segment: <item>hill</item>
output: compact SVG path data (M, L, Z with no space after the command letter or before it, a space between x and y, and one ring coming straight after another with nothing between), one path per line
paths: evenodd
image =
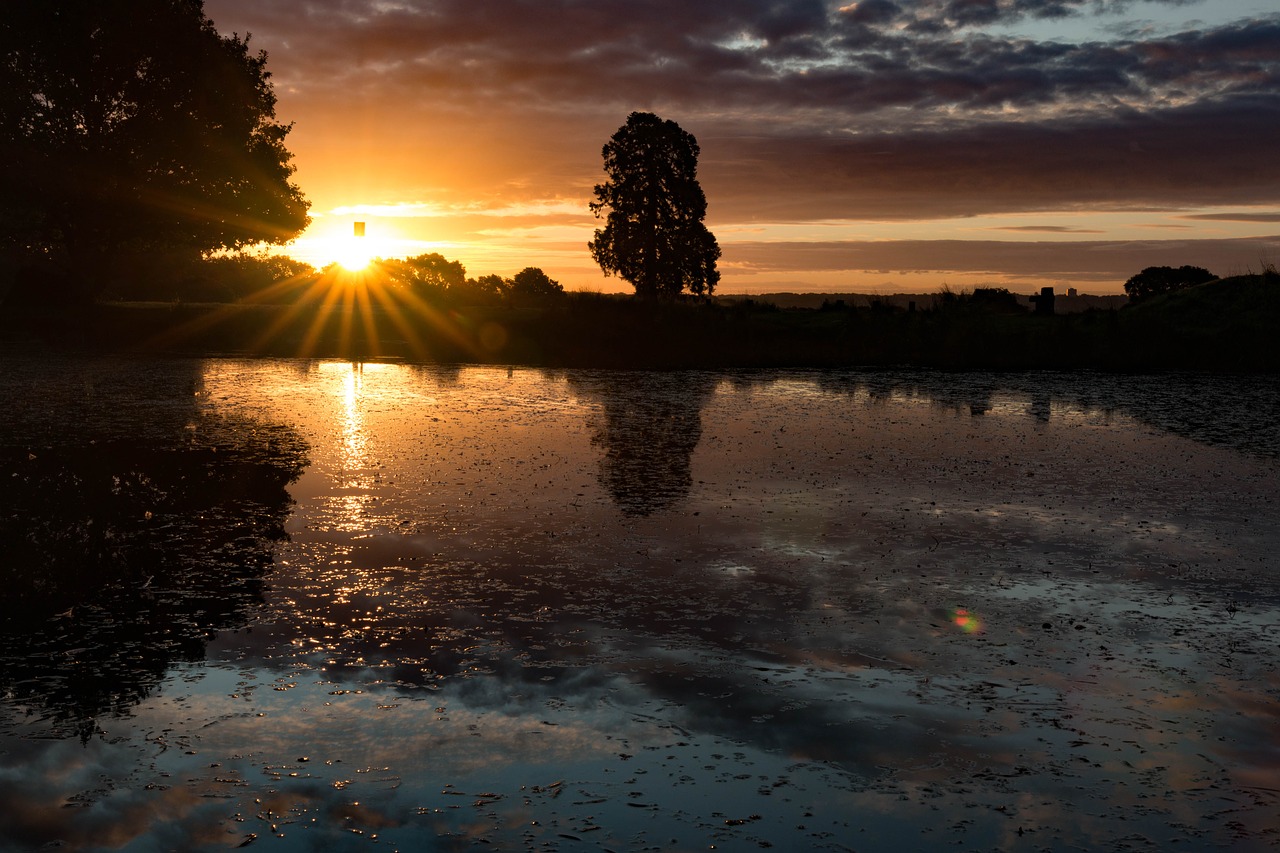
M1193 366L1218 369L1275 371L1280 368L1280 348L1277 344L1277 335L1280 330L1280 275L1269 273L1229 277L1149 299L1130 306L1121 313L1119 344L1126 361L1137 366Z

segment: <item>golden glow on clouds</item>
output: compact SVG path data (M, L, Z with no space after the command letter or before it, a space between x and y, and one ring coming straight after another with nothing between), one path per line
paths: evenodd
M1041 286L1076 287L1091 293L1119 293L1125 276L1065 272L1060 257L1046 258L1038 274L1022 266L1010 268L994 253L985 269L965 268L943 258L915 257L911 267L833 268L812 263L819 258L794 252L795 269L772 265L766 269L746 260L739 249L744 246L855 242L883 244L901 240L935 244L996 241L1011 248L1035 243L1045 247L1113 240L1116 246L1138 246L1159 241L1211 238L1225 240L1267 236L1275 230L1274 209L1236 207L1183 210L1075 210L894 221L826 220L803 222L708 222L723 247L721 294L808 291L887 293L937 291L943 284L953 288L999 286L1030 293ZM282 251L321 268L335 262L350 271L362 270L372 258L399 258L435 252L464 264L469 277L497 274L507 278L526 266L538 266L572 290L630 292L627 283L601 275L586 248L600 222L588 212L586 195L579 204L563 199L515 201L505 206L414 201L336 206L316 216L307 233ZM1192 257L1197 250L1187 249L1182 263L1200 263L1223 275L1244 271ZM352 237L352 222L367 221L366 237ZM1151 264L1139 258L1135 270ZM1194 219L1206 215L1238 218Z
M387 204L358 204L337 207L330 211L330 216L354 216L396 218L427 218L447 215L446 211L439 205L423 202L402 202Z
M1088 293L1118 293L1126 277L1142 267L1162 263L1196 263L1224 275L1239 272L1269 250L1243 246L1236 253L1242 260L1223 261L1223 246L1181 246L1186 240L1224 241L1275 235L1277 208L1236 204L1189 207L1066 205L1042 211L868 219L821 217L805 220L769 217L748 218L731 203L719 203L712 184L705 183L710 202L708 224L724 250L720 294L784 291L885 292L934 292L944 285L956 288L999 286L1026 293L1043 286L1076 287ZM623 280L603 277L586 248L600 222L588 210L598 154L585 154L582 180L570 180L579 196L563 195L548 187L520 187L517 181L505 181L506 195L496 195L472 174L458 172L456 186L444 189L434 174L405 174L401 199L393 185L373 180L335 180L330 172L315 176L313 226L286 252L321 267L336 260L357 267L341 250L354 220L368 221L367 256L393 258L436 252L462 263L471 277L493 274L509 277L526 266L538 266L572 290L631 291ZM823 256L795 251L793 247L811 243L914 241L918 244L908 266L832 267ZM996 242L1025 253L1015 268L996 253L980 269L951 257L952 249L965 242L977 245ZM776 244L791 266L747 262L739 248L750 244L755 259L760 243ZM1073 269L1064 259L1065 243L1080 243L1079 258L1115 255L1114 268L1103 272L1093 261ZM1025 260L1034 243L1040 247L1042 263L1034 270ZM1138 256L1128 250L1145 245L1150 247ZM1106 241L1115 243L1107 249L1093 244Z
M361 216L395 218L432 218L470 216L493 217L532 217L556 215L583 216L587 209L587 198L580 201L556 199L498 204L473 203L457 204L446 204L419 201L373 204L359 204L337 207L330 211L330 216Z

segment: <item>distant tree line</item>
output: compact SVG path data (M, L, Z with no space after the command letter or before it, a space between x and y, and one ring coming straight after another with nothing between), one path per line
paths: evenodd
M280 254L259 250L193 258L183 253L156 252L133 261L134 276L115 282L101 294L104 299L124 301L180 301L184 302L286 304L323 300L336 287L350 286L353 277L334 264L320 271L311 264ZM564 295L564 287L538 267L528 266L509 278L493 274L469 278L462 263L434 252L401 259L377 259L358 279L366 286L385 291L400 291L413 298L432 305L471 306L540 302ZM38 289L11 290L5 304L34 304L47 295Z
M436 253L428 253L408 258L374 261L373 268L392 286L400 286L416 296L429 302L445 302L474 305L496 304L513 300L539 300L558 297L564 293L563 286L536 267L526 267L509 279L492 274L468 279L464 265Z

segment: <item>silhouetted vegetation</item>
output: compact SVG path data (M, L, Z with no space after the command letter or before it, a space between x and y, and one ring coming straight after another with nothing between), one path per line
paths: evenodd
M501 305L516 299L524 302L563 295L563 287L537 267L526 267L509 280L493 274L468 279L463 263L447 259L436 252L405 259L377 260L373 265L375 272L365 278L379 282L379 286L403 287L422 303L444 307L475 307Z
M68 2L13 4L0 16L0 51L6 70L0 100L0 227L5 284L31 289L29 297L54 302L80 301L136 282L154 257L180 253L193 260L204 253L262 242L284 243L308 225L307 201L290 179L293 169L284 142L291 126L275 121L275 101L264 53L251 54L247 38L221 36L194 0L72 0Z
M1125 282L1124 289L1131 301L1135 303L1149 298L1206 283L1217 278L1214 274L1203 268L1187 265L1177 268L1162 266L1145 268Z
M633 285L640 297L675 296L686 290L695 295L711 295L720 277L715 265L721 253L715 238L705 226L706 199L696 176L699 147L694 137L674 122L649 113L634 112L603 148L606 183L594 186L595 201L589 206L597 218L605 213L606 227L596 230L588 249L606 275L616 274Z
M1272 335L1280 320L1276 276L1265 273L1215 281L1148 298L1121 310L1093 308L1068 314L1032 313L1024 298L998 287L959 292L946 288L929 298L810 299L811 308L785 307L747 297L645 299L617 294L569 293L537 267L526 267L509 280L493 274L469 279L462 264L431 253L406 260L378 261L368 272L347 273L336 267L318 273L305 266L257 256L230 256L204 265L205 275L171 285L171 290L206 292L240 304L156 303L105 303L74 313L20 306L0 331L12 339L136 351L200 353L217 352L402 359L441 363L521 363L537 365L639 368L891 365L909 364L959 368L1065 368L1142 369L1172 367L1268 371L1280 368Z
M940 297L936 304L911 311L886 302L842 309L783 309L747 300L654 302L622 296L580 293L522 301L506 297L481 304L441 301L438 308L397 302L393 296L367 305L315 302L298 305L99 304L90 317L27 313L12 319L8 335L83 346L163 352L244 352L261 354L401 358L416 361L653 368L875 365L909 364L973 368L1084 367L1110 369L1179 367L1244 370L1280 370L1271 335L1280 319L1279 289L1260 276L1246 276L1168 294L1126 309L1051 316L1009 311L1005 300L972 299L966 294Z
M553 298L564 294L562 285L545 274L540 268L532 267L526 267L518 273L510 280L507 290L512 296L527 298Z
M403 259L377 261L378 268L392 283L405 287L418 297L426 299L439 299L449 292L464 287L466 283L466 268L459 262L449 260L436 252Z

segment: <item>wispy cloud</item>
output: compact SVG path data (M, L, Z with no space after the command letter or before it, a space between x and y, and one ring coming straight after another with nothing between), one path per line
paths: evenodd
M994 226L990 230L1026 233L1086 234L1106 233L1100 229L1076 228L1064 226L1044 225L1026 225L1024 226Z
M468 216L491 217L541 217L566 215L584 217L589 215L586 205L579 201L549 200L535 201L513 205L457 204L444 204L424 202L403 202L387 204L362 204L342 206L331 209L327 214L337 216L360 215L374 217L397 218L431 218Z

